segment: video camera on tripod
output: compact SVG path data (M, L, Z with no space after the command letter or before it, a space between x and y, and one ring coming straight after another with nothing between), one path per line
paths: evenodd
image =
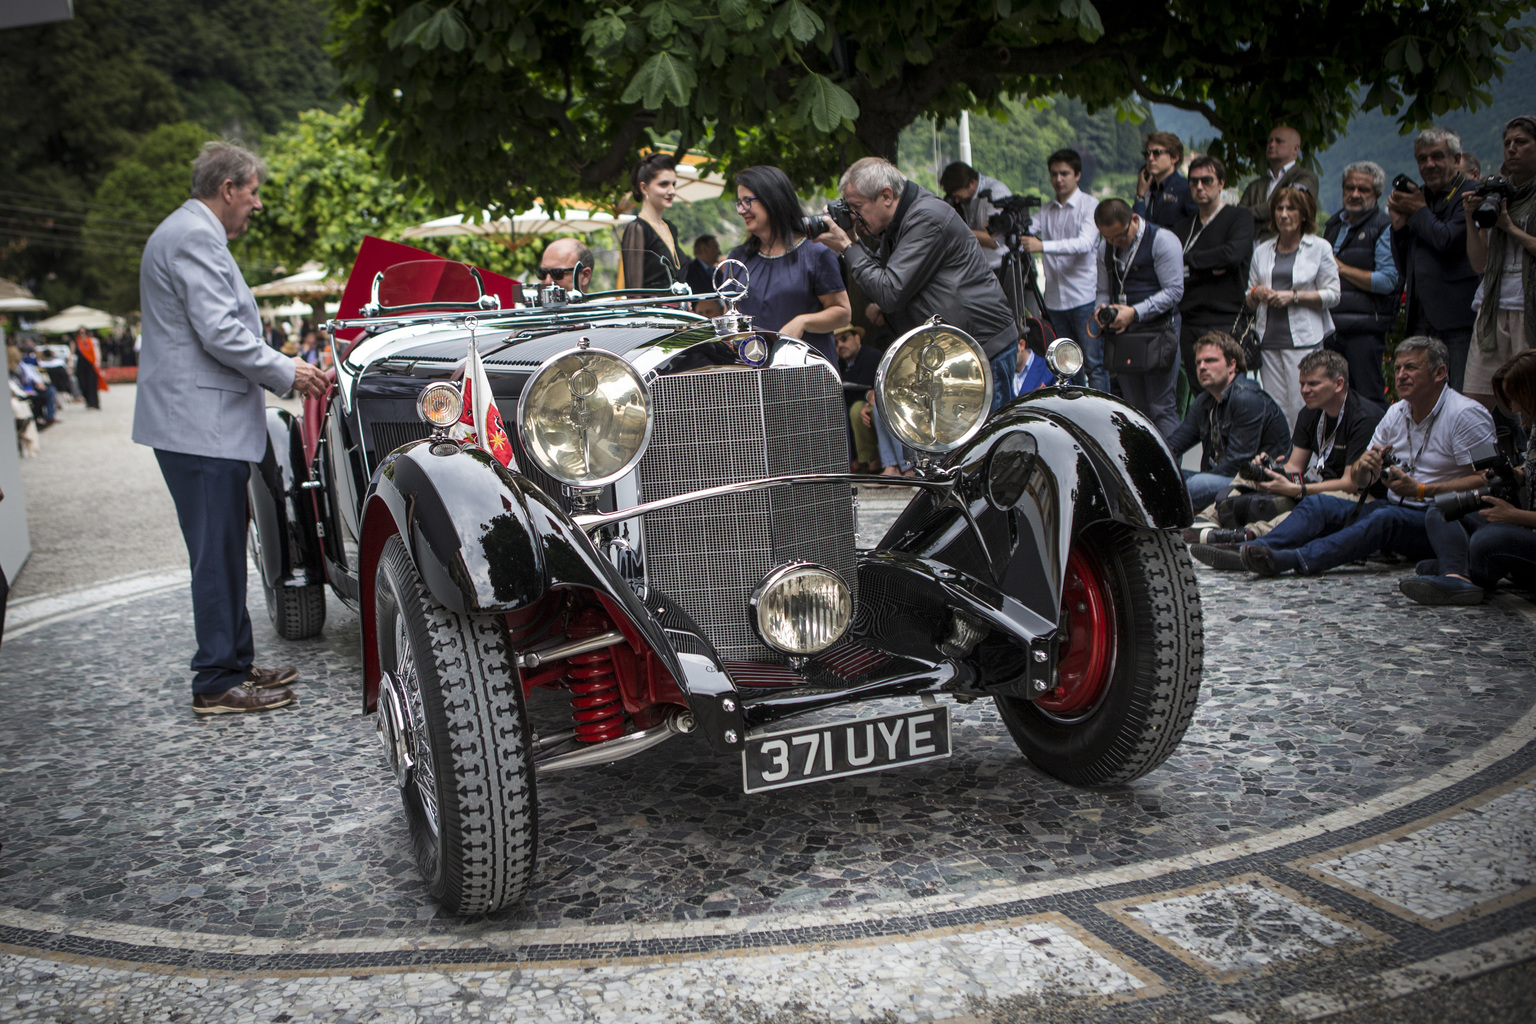
M1013 249L1018 239L1032 232L1032 209L1041 205L1043 200L1034 196L1009 195L995 200L990 189L979 192L978 197L987 201L998 210L988 217L987 230L990 234L1002 237Z

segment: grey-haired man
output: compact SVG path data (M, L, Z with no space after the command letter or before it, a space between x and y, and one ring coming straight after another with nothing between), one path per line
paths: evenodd
M255 668L251 622L246 606L246 490L251 463L261 461L267 446L263 389L319 395L326 389L326 376L301 358L283 356L265 343L254 298L228 249L228 242L245 233L253 213L263 208L257 192L266 172L258 157L235 144L209 142L193 164L192 197L157 226L146 245L141 265L142 330L133 441L152 447L174 501L191 563L194 624L198 648L192 660L194 713L205 715L259 711L286 705L294 699L286 685L298 675L292 666L266 670Z

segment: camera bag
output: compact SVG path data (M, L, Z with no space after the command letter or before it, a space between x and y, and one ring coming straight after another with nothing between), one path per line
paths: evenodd
M1174 319L1169 316L1143 324L1143 330L1131 330L1118 334L1104 334L1104 355L1106 368L1110 373L1141 374L1167 371L1173 364L1178 354L1178 340Z

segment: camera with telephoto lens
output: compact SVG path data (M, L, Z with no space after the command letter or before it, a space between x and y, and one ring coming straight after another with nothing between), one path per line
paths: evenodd
M1520 503L1519 482L1514 470L1513 452L1506 448L1513 448L1508 434L1502 434L1499 443L1474 446L1470 451L1473 469L1485 473L1488 483L1475 489L1435 495L1435 504L1446 521L1455 521L1466 515L1486 508L1482 501L1483 496L1493 496L1516 505Z
M853 210L844 199L839 198L828 203L825 214L803 218L803 229L808 238L814 239L829 229L826 222L828 218L851 237L854 232Z
M1266 454L1260 458L1258 462L1243 462L1237 468L1237 475L1243 479L1255 482L1261 482L1268 479L1267 472L1272 472L1292 482L1300 482L1300 475L1287 471L1285 463L1277 461L1271 456Z
M979 197L994 205L998 211L989 216L987 224L987 233L1010 240L1031 233L1032 218L1029 212L1033 207L1041 205L1042 201L1039 197L1010 195L995 200L990 189L979 192Z
M1513 197L1513 188L1506 178L1494 175L1480 181L1473 194L1482 200L1473 213L1472 219L1475 226L1482 229L1487 229L1495 226L1499 218L1501 201L1506 201Z
M1393 180L1393 191L1404 192L1416 191L1417 187L1413 181L1405 174L1399 173Z

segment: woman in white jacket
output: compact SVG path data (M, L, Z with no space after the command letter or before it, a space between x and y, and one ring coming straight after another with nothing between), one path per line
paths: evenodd
M1329 310L1340 300L1340 277L1330 244L1316 235L1316 199L1308 190L1282 185L1269 197L1272 219L1279 236L1259 244L1251 261L1247 304L1256 310L1256 328L1262 339L1262 385L1284 412L1291 424L1304 406L1298 383L1299 364L1306 355L1320 348L1323 338L1334 330Z

